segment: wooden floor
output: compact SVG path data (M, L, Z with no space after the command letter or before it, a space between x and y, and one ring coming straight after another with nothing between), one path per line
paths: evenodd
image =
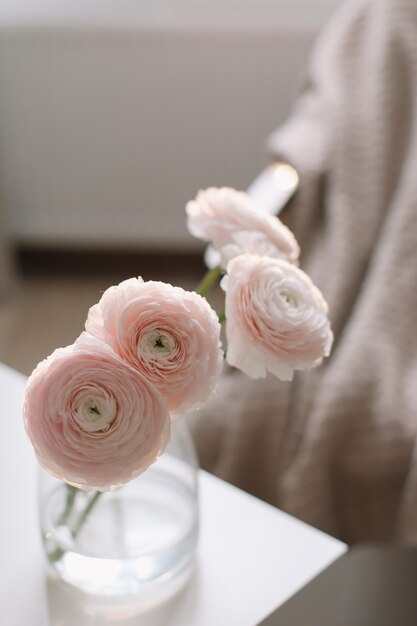
M96 303L106 288L127 278L141 274L145 279L163 280L191 290L195 287L204 270L199 257L193 256L188 259L177 255L162 258L146 257L124 259L120 256L107 256L105 262L96 255L83 260L80 255L70 255L66 260L54 254L38 257L29 254L20 256L18 279L11 292L0 299L0 361L28 375L38 362L57 348L72 343L83 329L89 307Z

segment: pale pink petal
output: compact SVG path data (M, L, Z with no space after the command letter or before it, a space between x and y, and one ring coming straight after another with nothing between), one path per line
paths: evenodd
M106 291L98 305L90 310L85 329L95 336L106 339L118 355L149 380L167 400L171 416L177 416L204 405L213 393L223 362L220 338L220 325L216 314L205 299L195 293L165 283L153 281L144 282L140 279L130 279Z
M188 229L194 236L210 243L220 254L222 259L221 264L225 270L227 263L233 258L244 253L252 253L280 258L296 264L300 251L299 246L292 233L278 218L262 211L246 193L229 188L209 188L199 192L196 198L188 203L186 207Z
M321 293L304 272L292 264L282 260L250 254L246 254L235 258L227 266L228 275L222 279L221 286L226 293L226 334L228 343L227 360L230 364L240 369L252 378L264 377L267 370L282 380L292 380L294 371L309 369L320 364L325 356L329 355L332 346L333 336L327 314L328 307Z
M58 349L49 357L40 363L29 378L25 389L24 406L25 427L39 461L47 471L70 484L84 489L113 490L131 480L148 468L165 449L169 437L170 421L165 400L154 386L115 354L109 345L84 332L73 345Z

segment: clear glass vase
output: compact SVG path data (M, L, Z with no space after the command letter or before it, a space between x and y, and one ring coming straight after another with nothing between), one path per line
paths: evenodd
M185 420L173 421L170 441L164 454L140 476L116 491L103 493L83 491L70 487L41 470L39 496L41 528L49 574L86 594L120 600L128 599L144 606L151 606L171 596L185 584L193 565L198 532L197 465L195 450Z

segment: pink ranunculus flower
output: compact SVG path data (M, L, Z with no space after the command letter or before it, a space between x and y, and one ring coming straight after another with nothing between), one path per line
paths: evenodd
M30 377L26 385L24 401L24 417L26 430L40 463L48 472L74 486L85 489L94 489L102 491L115 489L134 478L147 469L164 450L168 441L170 429L170 420L165 400L154 386L118 357L109 346L83 332L80 337L73 345L55 350L50 356L39 364Z
M226 269L228 262L233 258L244 253L251 253L284 259L289 262L297 263L300 251L298 244L293 234L278 218L263 211L256 204L246 193L229 188L209 188L199 192L196 198L188 203L186 207L188 230L196 237L209 242L221 254L221 266Z
M305 370L320 364L324 356L328 356L332 347L333 336L327 314L328 307L320 291L303 271L286 261L247 254L234 258L227 267L228 275L223 278L221 284L226 293L226 334L228 342L227 357L228 363L238 368L252 378L264 378L267 370L282 380L292 380L294 370Z
M216 314L205 299L194 292L189 292L166 283L150 281L145 283L141 278L131 278L114 287L110 287L103 295L99 303L90 309L86 323L86 331L109 343L120 357L124 359L154 385L167 400L171 416L176 416L205 404L214 391L217 379L222 367L223 357L220 339L220 325Z

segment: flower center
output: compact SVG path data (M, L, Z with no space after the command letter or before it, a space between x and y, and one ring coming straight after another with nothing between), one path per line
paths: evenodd
M95 404L93 404L87 409L91 412L89 413L93 413L97 415L100 415L100 412L98 408Z
M298 304L298 301L294 294L290 293L287 289L281 289L279 292L280 297L284 300L289 307L293 308L297 308Z
M166 334L159 331L155 331L149 335L146 341L146 345L149 352L153 355L169 356L175 348L175 342L174 338Z
M74 418L82 430L89 432L107 431L116 416L116 401L111 397L106 400L103 398L95 398L91 396L83 396L76 405L74 413Z

